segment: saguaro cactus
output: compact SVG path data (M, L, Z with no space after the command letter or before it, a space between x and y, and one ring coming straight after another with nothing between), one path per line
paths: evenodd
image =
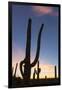
M29 80L30 78L31 72L31 68L35 66L37 62L39 57L40 47L41 34L44 24L42 24L42 25L39 32L37 43L37 49L36 56L33 62L31 64L30 61L30 56L31 42L31 20L30 18L28 22L27 35L26 48L26 55L24 60L20 62L20 71L22 75L23 79ZM23 70L22 66L23 67L24 64L24 72Z
M36 68L34 68L33 79L35 79L35 75L37 75L37 79L39 79L39 75L41 70L39 67L39 62L38 60L37 67L37 71Z
M33 79L35 79L36 71L36 69L34 67Z
M56 66L54 66L55 72L55 78L57 78L57 73Z
M37 75L37 79L39 79L39 75L41 70L39 67L39 60L38 62L37 68L38 72Z

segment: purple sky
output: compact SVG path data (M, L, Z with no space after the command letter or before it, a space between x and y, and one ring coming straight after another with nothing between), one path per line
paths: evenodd
M40 56L39 57L40 64L47 64L58 65L58 17L59 11L58 7L41 6L33 6L29 5L31 6L25 5L18 5L14 4L16 5L12 5L12 51L13 55L12 56L12 61L14 62L18 62L19 60L19 62L24 59L25 55L26 41L26 34L27 30L28 20L30 17L32 20L32 29L31 34L32 32L31 39L31 63L34 60L36 52L37 44L38 33L40 29L42 23L44 23L44 28L42 33L41 42Z

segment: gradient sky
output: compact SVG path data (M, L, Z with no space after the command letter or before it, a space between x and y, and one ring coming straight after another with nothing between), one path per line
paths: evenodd
M58 66L58 14L59 12L58 7L41 6L35 6L19 5L12 5L12 61L13 63L18 62L19 62L24 59L25 55L26 41L26 34L27 30L28 20L30 18L32 19L31 40L31 63L34 60L36 52L37 46L37 40L39 31L42 23L44 23L44 26L41 39L41 45L40 54L39 58L40 64L49 64Z

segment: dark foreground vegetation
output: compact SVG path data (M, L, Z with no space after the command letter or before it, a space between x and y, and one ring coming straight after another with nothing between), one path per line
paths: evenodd
M13 76L12 81L12 88L14 88L18 87L16 88L21 87L27 87L38 86L42 86L55 85L59 85L60 83L59 84L59 79L38 79L40 80L36 79L25 80L18 78L14 78Z

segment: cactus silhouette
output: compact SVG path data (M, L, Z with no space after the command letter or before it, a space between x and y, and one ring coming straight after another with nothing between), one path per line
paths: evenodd
M45 74L45 79L47 79L47 76Z
M22 75L23 79L28 80L30 79L31 72L31 68L35 66L39 58L40 46L41 37L41 33L43 29L44 24L42 24L42 25L39 32L37 43L37 47L36 56L33 62L31 64L30 61L30 56L31 42L31 22L32 22L30 18L28 21L27 35L26 48L26 52L25 59L24 60L20 62L20 71ZM24 66L24 71L23 68L23 64Z
M37 68L38 72L37 73L37 79L39 79L39 75L41 70L39 67L39 62L38 60Z
M36 68L34 68L33 79L35 79L35 75L37 75L37 79L39 79L39 75L41 70L39 67L39 62L38 60L37 67L37 71Z
M35 79L36 71L36 69L34 67L33 79Z
M16 77L16 72L18 64L17 62L16 65L15 70L14 77Z
M54 66L55 72L55 78L57 78L57 70L56 66Z

